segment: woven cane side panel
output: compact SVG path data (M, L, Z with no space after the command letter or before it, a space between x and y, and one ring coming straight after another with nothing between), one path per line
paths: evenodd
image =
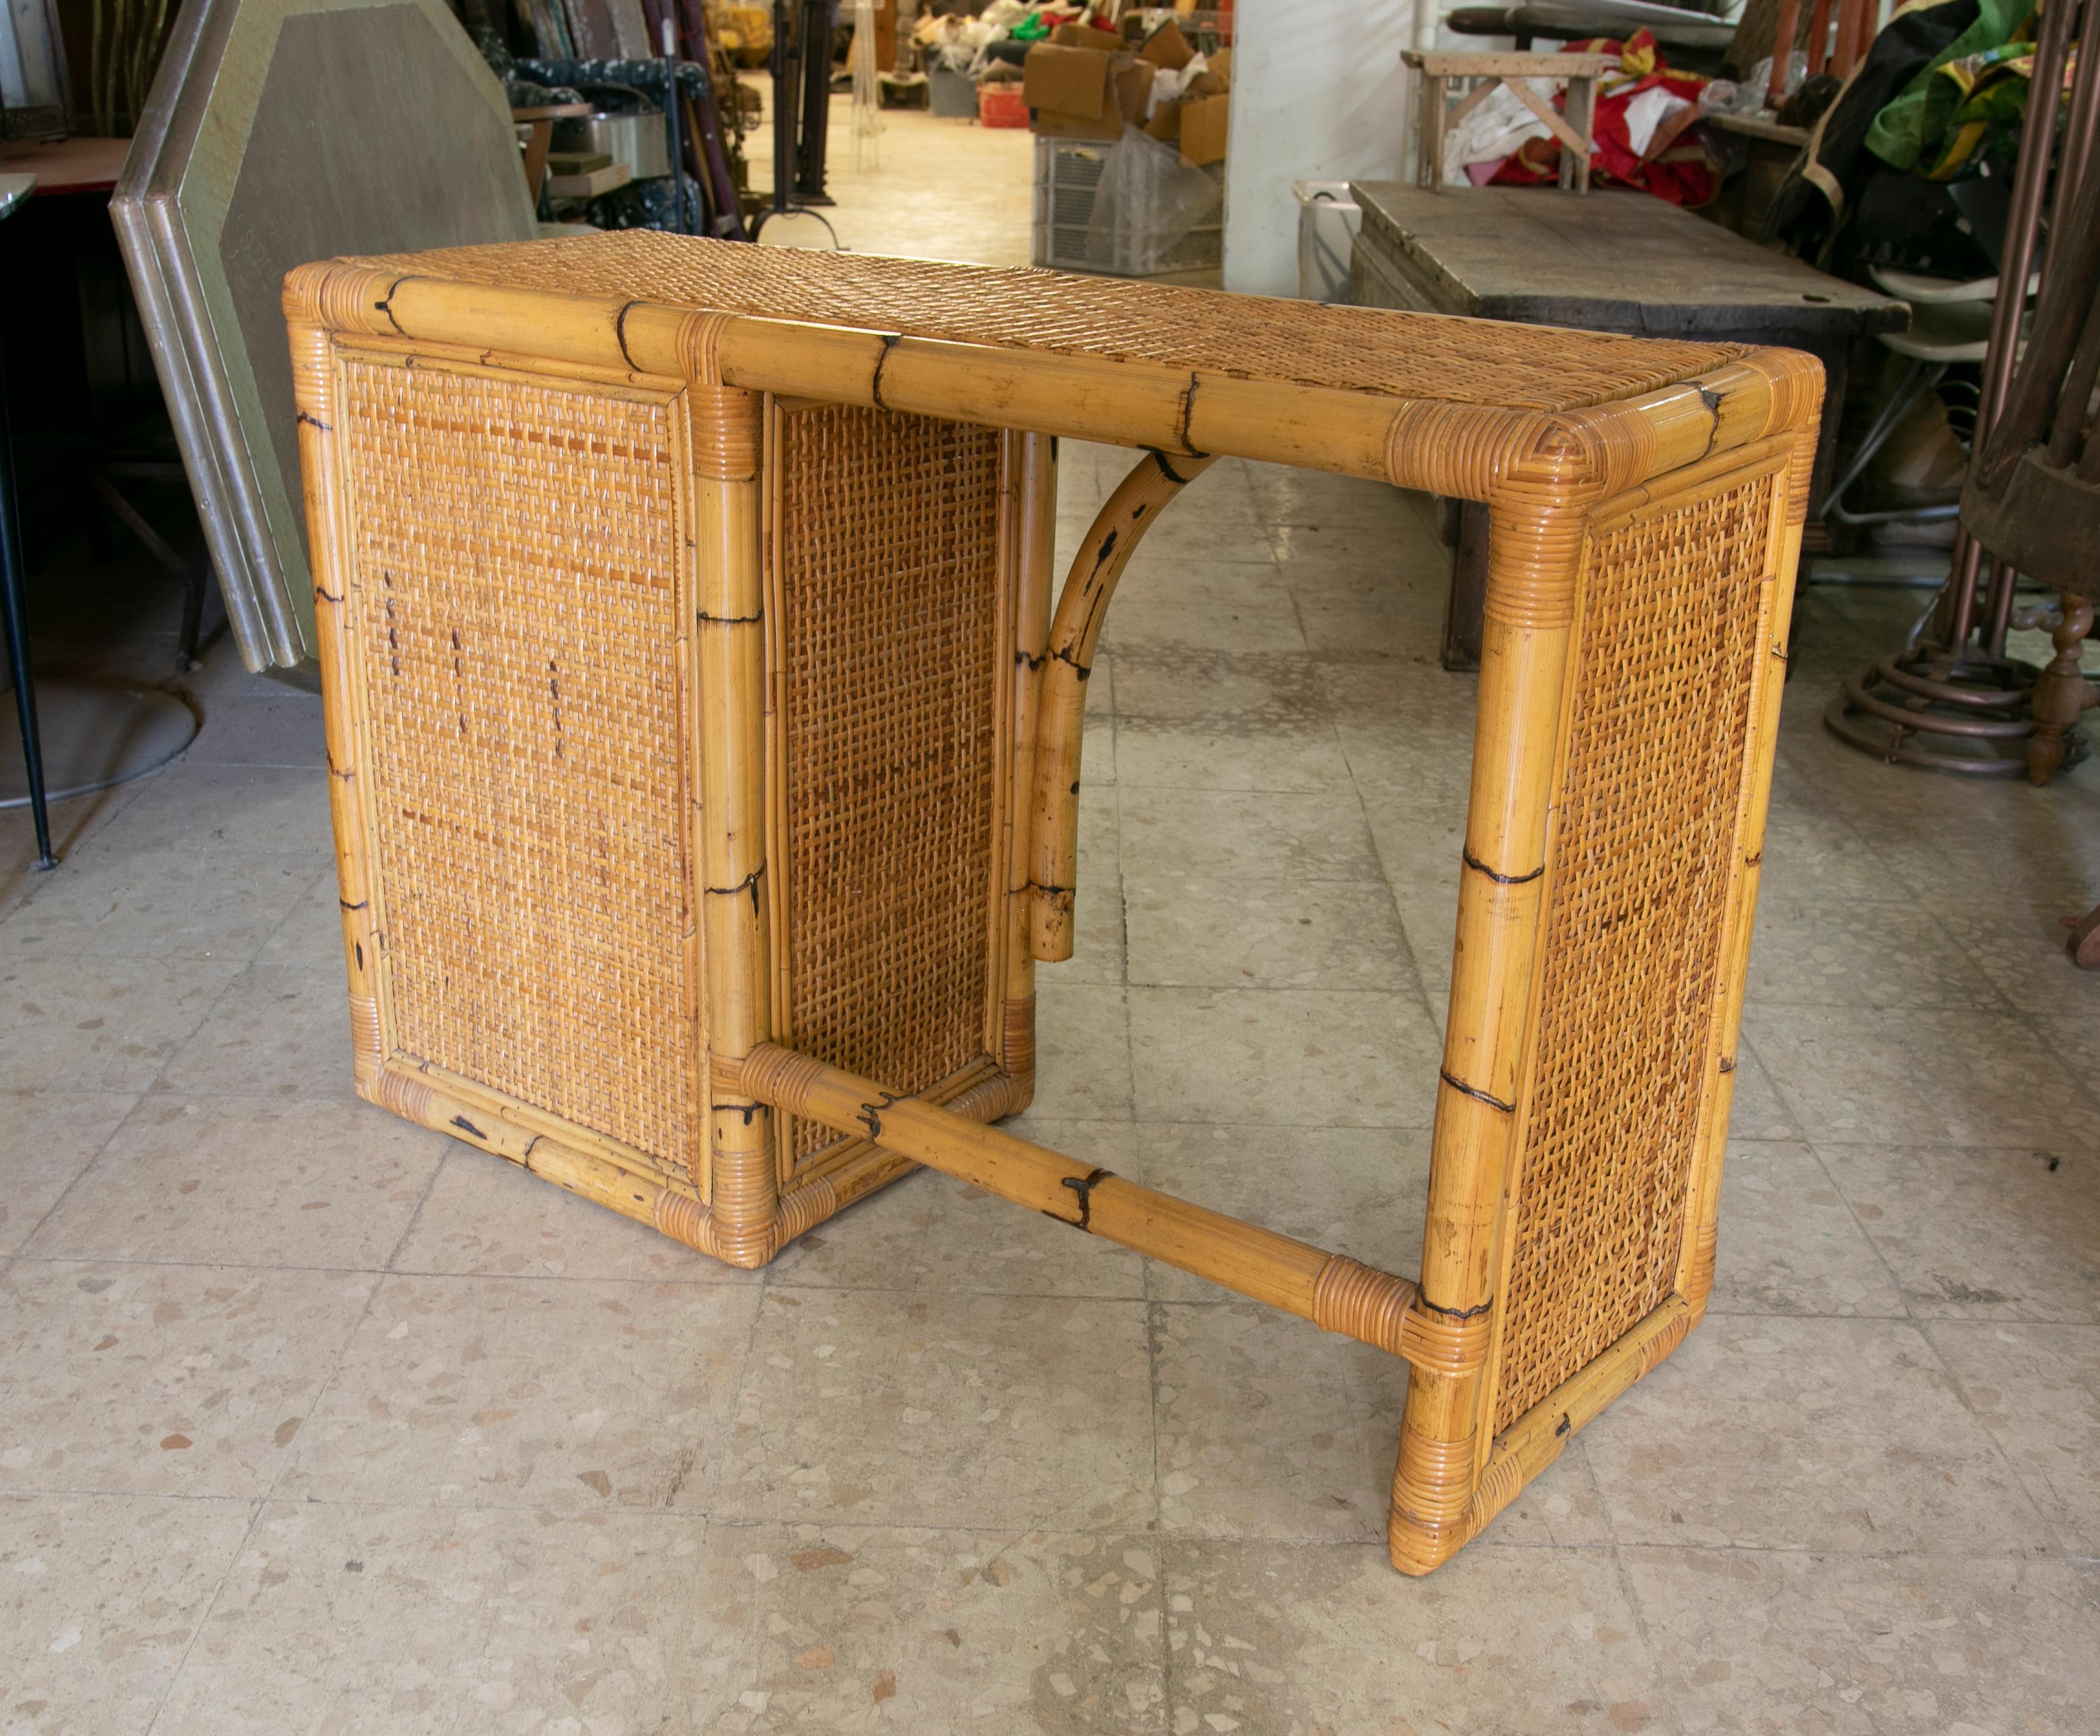
M689 925L682 823L671 421L662 406L529 383L348 360L340 413L355 523L354 624L367 691L368 754L395 1040L407 1053L634 1146L682 1174L697 1132L683 933Z
M1712 1018L1725 987L1723 948L1749 739L1771 481L1767 477L1596 538L1587 551L1571 743L1558 806L1545 929L1542 1013L1519 1189L1496 1427L1502 1428L1621 1336L1670 1294L1681 1242Z
M843 407L783 415L779 541L788 867L790 1014L795 1046L826 1062L911 1093L927 1089L986 1054L993 839L998 823L995 766L998 596L998 434L966 424ZM837 1140L819 1124L798 1122L793 1135L798 1158Z

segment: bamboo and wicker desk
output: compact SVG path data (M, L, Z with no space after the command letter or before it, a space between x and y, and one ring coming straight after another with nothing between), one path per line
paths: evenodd
M1661 342L1011 272L745 247L637 233L302 267L286 284L320 627L356 1076L361 1093L744 1266L920 1162L1404 1357L1412 1367L1389 1530L1396 1564L1426 1572L1488 1522L1586 1420L1676 1345L1704 1310L1792 581L1821 388L1815 364L1789 351ZM1070 956L1085 675L1121 570L1158 510L1219 453L1326 469L1487 502L1495 527L1458 939L1419 1283L1167 1197L990 1128L1031 1095L1035 962ZM1052 599L1055 436L1144 448Z

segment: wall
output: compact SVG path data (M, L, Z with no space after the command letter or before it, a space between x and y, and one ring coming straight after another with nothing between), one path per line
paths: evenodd
M1295 179L1398 178L1408 134L1410 82L1398 55L1414 42L1415 0L1239 0L1236 8L1224 236L1224 283L1228 289L1276 296L1297 294L1296 204L1290 188Z

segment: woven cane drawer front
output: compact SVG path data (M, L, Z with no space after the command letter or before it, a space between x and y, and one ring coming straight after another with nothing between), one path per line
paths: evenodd
M634 1147L682 1177L697 1134L691 1005L682 937L690 926L682 800L672 427L660 403L350 356L343 362L340 420L353 512L355 653L364 665L366 771L376 810L376 864L388 964L393 1040L403 1051Z
M1630 1329L1671 1294L1683 1238L1712 1023L1727 987L1726 929L1747 764L1772 479L1767 476L1595 538L1584 570L1572 733L1553 836L1542 1005L1519 1186L1495 1427L1510 1423Z
M788 1016L795 1046L826 1062L911 1093L924 1091L987 1055L994 861L1004 789L998 763L999 436L976 426L856 408L829 407L784 413L779 420L776 547L788 896ZM798 1159L837 1142L836 1133L805 1121L790 1136Z

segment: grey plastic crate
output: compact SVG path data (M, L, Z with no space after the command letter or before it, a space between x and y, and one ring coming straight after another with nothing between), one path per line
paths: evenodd
M1140 214L1113 236L1108 257L1098 260L1092 253L1091 235L1096 194L1111 145L1039 136L1035 140L1032 261L1038 267L1115 276L1164 275L1219 267L1222 259L1222 201L1217 220L1198 225L1162 250L1155 245ZM1203 170L1223 187L1224 166L1218 164Z

